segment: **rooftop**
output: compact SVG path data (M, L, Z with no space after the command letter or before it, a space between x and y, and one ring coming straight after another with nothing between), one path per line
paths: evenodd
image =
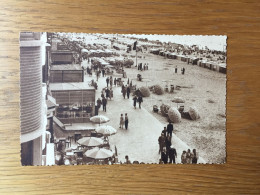
M89 86L87 83L81 82L77 82L79 83L50 83L49 86L51 91L58 91L75 90L94 90L94 87L93 86Z
M82 67L78 64L64 64L62 65L52 65L50 69L51 70L82 70Z

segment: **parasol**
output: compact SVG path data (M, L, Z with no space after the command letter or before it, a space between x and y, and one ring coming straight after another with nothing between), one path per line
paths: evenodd
M94 148L89 150L84 153L86 156L87 157L95 159L105 159L109 158L113 156L113 152L110 150L104 148L100 148L96 147Z
M103 134L105 136L113 135L113 134L117 133L117 130L111 126L106 126L108 125L104 126L105 125L97 127L95 131L98 133Z
M102 145L104 141L100 138L94 137L84 137L80 139L79 138L78 143L81 145L91 147L98 146Z
M96 115L98 116L91 117L90 120L91 121L95 123L99 123L99 124L108 122L110 119L108 117L101 115Z

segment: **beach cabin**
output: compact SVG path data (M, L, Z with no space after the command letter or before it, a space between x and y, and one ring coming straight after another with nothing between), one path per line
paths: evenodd
M220 73L222 73L226 74L226 63L220 63L222 64L218 64L218 68Z
M169 53L168 56L169 59L176 59L177 58L177 54L175 53Z
M49 79L50 83L55 83L74 82L84 82L84 71L82 67L78 64L66 64L62 65L52 65L50 68L50 75Z
M159 55L160 50L158 49L150 49L150 53L157 55Z
M177 55L177 59L182 61L185 62L186 62L187 59L186 56L182 55Z
M204 67L211 70L212 69L212 65L210 61L208 61L206 62Z
M91 117L95 115L95 88L85 83L50 83L49 86L53 98L55 98L56 104L60 105L56 108L56 112L55 116L64 124L80 123L84 123L89 122Z
M164 56L164 51L159 51L159 55L161 56Z
M192 56L189 60L189 64L190 63L193 65L197 65L197 64L199 60L199 58L193 57Z

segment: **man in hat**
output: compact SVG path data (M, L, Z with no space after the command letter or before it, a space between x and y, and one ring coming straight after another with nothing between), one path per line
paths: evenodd
M128 85L126 90L127 94L127 97L129 100L130 92L131 91L129 86Z
M164 145L165 147L165 138L163 133L161 133L161 137L160 135L158 139L159 149L159 155L163 150Z
M107 87L108 89L109 81L109 77L106 78Z
M171 120L167 126L167 137L169 134L171 138L172 136L173 128L173 124L171 122Z
M102 99L103 111L107 112L106 111L107 99L104 97Z
M177 154L176 150L172 145L169 150L169 159L170 159L169 163L172 164L172 163L175 164L175 158L177 158Z

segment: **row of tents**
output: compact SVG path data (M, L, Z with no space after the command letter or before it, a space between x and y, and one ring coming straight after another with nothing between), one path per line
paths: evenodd
M160 49L152 49L151 48L150 53L157 55L163 56L169 59L174 59L179 60L185 62L189 63L187 64L197 65L201 67L209 69L215 71L223 73L226 73L226 63L219 63L215 61L208 61L202 58L194 57L196 56L191 56L181 55L173 52L163 51Z

